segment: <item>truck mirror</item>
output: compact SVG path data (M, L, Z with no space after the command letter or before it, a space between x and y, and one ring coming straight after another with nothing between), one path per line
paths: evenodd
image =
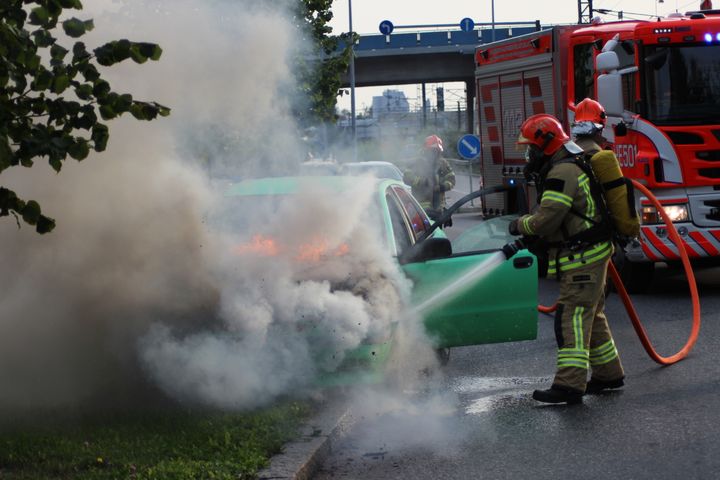
M597 88L598 102L603 105L608 116L612 116L621 117L624 111L624 107L622 95L622 90L621 75L614 73L609 73L598 76L597 81Z
M618 137L623 137L627 135L627 127L625 123L621 122L614 127L615 136Z
M613 51L609 51L598 54L596 58L596 71L601 73L610 72L619 68L619 59L617 53Z

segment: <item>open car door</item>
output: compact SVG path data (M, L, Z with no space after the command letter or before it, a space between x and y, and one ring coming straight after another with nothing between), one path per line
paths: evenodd
M507 232L508 217L498 217L484 222L466 231L452 243L452 253L445 257L407 263L402 266L406 274L413 281L412 304L424 320L426 329L438 348L536 339L537 335L538 314L537 310L538 276L536 258L526 250L522 250L508 261L501 252L501 247L513 239ZM394 214L393 228L396 241L403 242L404 232L412 237L417 223L416 202L405 192L393 189L397 202L387 202L391 211L397 207L399 211ZM405 219L406 229L399 220L400 213Z

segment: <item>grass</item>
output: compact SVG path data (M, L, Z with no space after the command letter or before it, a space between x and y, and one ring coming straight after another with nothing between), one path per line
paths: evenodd
M267 465L269 457L280 451L283 444L297 435L297 430L302 421L309 413L309 407L296 403L289 403L253 413L231 413L188 411L172 411L149 413L96 414L70 418L56 415L43 419L35 418L32 428L24 421L0 430L0 480L53 479L250 479L255 477L257 471Z

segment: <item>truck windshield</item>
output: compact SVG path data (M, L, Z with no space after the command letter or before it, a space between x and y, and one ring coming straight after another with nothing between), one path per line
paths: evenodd
M647 118L655 124L664 125L694 125L712 123L720 123L720 45L696 45L683 46L650 46L645 49L644 69L645 77L645 99L647 107Z

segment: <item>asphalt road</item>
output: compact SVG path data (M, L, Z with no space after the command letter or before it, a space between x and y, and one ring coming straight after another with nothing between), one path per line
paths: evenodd
M700 338L688 359L664 368L647 357L616 294L608 298L607 312L626 372L626 388L599 396L586 396L583 405L561 406L542 405L529 398L533 389L547 387L554 371L556 350L551 317L540 315L537 341L455 348L448 364L420 390L406 391L392 400L367 394L358 423L344 440L337 445L314 479L540 479L563 478L612 479L720 479L720 370L717 365L720 339L720 269L700 271L698 278L703 316ZM633 298L646 329L661 355L670 355L683 346L690 331L691 314L688 289L683 276L667 269L659 271L650 293ZM539 293L543 303L551 304L556 294L556 283L542 280ZM454 221L473 223L477 218L467 215Z

